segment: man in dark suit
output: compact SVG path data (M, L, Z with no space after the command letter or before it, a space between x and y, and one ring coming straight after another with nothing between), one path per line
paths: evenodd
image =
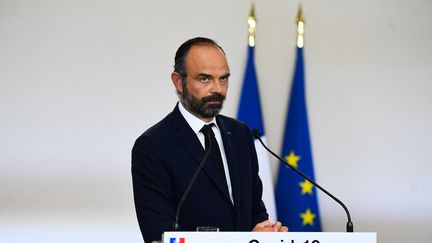
M210 39L198 37L187 41L180 46L176 53L174 70L171 77L180 101L171 113L158 123L149 129L137 139L132 151L132 172L135 204L138 220L145 242L160 240L163 231L172 231L178 204L209 146L212 145L209 156L182 206L179 217L179 228L183 231L195 231L198 226L207 226L216 227L223 231L288 231L278 222L274 224L268 221L268 215L261 199L262 193L262 185L258 173L258 164L252 136L248 127L243 123L219 114L228 89L229 68L223 49Z

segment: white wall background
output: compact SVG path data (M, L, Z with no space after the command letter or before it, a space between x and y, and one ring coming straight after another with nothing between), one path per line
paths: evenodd
M0 0L0 242L141 242L141 237L134 213L130 173L130 151L136 137L172 110L177 99L169 78L176 48L186 39L197 36L205 36L216 39L227 51L232 73L229 96L223 113L235 117L246 57L247 18L251 1L220 1L80 0ZM432 1L424 0L304 1L256 0L258 22L256 60L269 145L276 150L280 149L295 54L295 17L298 5L302 3L306 18L306 36L305 59L309 113L317 180L349 205L356 231L378 231L379 243L428 242L432 241L432 178L430 174L432 167ZM319 199L325 231L344 231L346 219L343 210L331 200L321 194Z

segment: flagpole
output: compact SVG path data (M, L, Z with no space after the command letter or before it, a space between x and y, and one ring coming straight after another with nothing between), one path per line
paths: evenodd
M299 48L303 48L304 44L304 32L305 32L304 28L305 26L304 17L301 5L300 4L298 11L296 19L297 29L297 47Z
M248 51L242 90L240 96L237 118L238 119L248 125L250 129L254 128L258 129L262 135L261 139L266 140L266 135L265 131L260 100L259 89L254 60L254 55L256 26L255 7L252 2L249 15L247 16L248 30ZM258 173L262 183L262 201L264 202L268 215L268 219L273 222L277 220L276 213L276 209L274 193L274 186L269 155L259 143L256 139L254 142L259 170Z
M255 46L255 42L256 24L255 9L254 2L253 4L252 2L251 9L248 19L248 27L249 25L248 32L248 43L250 47L254 47Z
M299 5L299 7L296 19L297 29L297 42L298 52L300 55L302 50L301 50L304 46L304 41L305 25L304 16L301 5ZM347 216L348 220L347 224L346 225L346 231L349 232L353 232L353 224L351 220L351 216L348 209L345 205L344 203L334 196L329 192L313 181L306 177L311 183L322 191L327 195L330 197L343 207ZM296 169L294 168L292 169L298 173Z
M306 174L312 179L314 179L314 172L306 104L305 95L305 87L303 57L304 35L304 16L300 5L295 21L297 29L297 45L296 49L297 53L289 103L287 111L286 120L281 157L285 159L288 163ZM276 187L276 201L278 216L279 220L292 231L307 232L316 232L321 231L321 223L317 196L315 186L307 180L300 176L292 174L294 172L285 165L280 163L278 177Z

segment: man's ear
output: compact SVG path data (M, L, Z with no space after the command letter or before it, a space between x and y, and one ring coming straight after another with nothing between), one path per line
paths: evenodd
M183 89L182 78L180 74L176 72L174 72L171 74L171 78L174 85L176 89L177 93L181 94L182 92L183 94Z

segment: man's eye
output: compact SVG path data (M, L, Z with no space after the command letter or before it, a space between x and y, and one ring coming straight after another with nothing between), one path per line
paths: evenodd
M201 77L200 80L202 82L209 82L209 78L207 77Z
M224 77L219 79L222 81L228 81L228 77Z

